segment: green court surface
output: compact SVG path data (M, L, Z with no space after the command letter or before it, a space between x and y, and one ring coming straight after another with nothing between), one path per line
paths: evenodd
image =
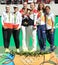
M57 29L58 25L58 16L56 16L55 19L55 45L58 46L58 27ZM2 49L1 51L3 51L3 42L2 30L1 19L1 15L0 18L0 49ZM11 35L10 46L10 47L14 47L15 46L14 41L12 36ZM22 32L20 32L20 37L19 35L20 43L21 48L22 46ZM32 47L32 38L30 38L30 47ZM46 43L47 47L49 46L48 42ZM56 48L56 53L58 53L57 50Z

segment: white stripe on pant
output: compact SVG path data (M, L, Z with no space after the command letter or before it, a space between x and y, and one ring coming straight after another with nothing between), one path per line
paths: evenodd
M37 46L36 33L36 29L33 29L33 26L30 26L26 27L22 26L22 31L23 41L22 39L23 47L22 45L23 49L25 49L29 47L29 43L30 37L32 37L33 45L33 47L36 51Z

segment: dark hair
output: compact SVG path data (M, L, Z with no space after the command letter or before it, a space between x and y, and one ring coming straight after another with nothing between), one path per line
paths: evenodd
M43 6L42 10L44 11L42 12L45 12L45 8L44 4L43 3L39 3L38 6L37 10L38 9L40 12L40 4L42 4Z
M46 6L45 9L47 8L51 9L50 6Z
M17 7L14 7L15 10Z
M34 4L35 7L35 2L30 2Z

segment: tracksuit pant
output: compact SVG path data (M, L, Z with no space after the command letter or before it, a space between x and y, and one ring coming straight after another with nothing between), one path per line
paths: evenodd
M9 48L10 38L12 33L12 29L6 29L2 28L3 36L4 44L4 48Z
M20 46L19 33L20 35L20 29L18 30L13 29L12 33L13 35L14 40L16 48L18 49Z
M10 40L11 34L13 34L13 36L15 43L16 48L19 48L19 42L20 44L19 39L19 34L20 30L10 29L6 29L2 28L3 36L4 44L4 48L9 48Z
M22 38L23 47L22 45L23 49L28 49L29 45L30 37L32 37L33 43L33 48L37 49L36 48L36 43L37 45L36 36L36 30L33 30L33 26L27 26L29 27L22 26L22 32L23 40Z
M29 46L29 42L31 37L32 39L33 44L32 45L32 49L37 50L37 45L36 34L36 29L33 29L33 26L28 26L27 29L26 39L27 41L27 46Z
M37 31L38 41L40 48L40 50L45 50L46 46L46 26L44 25L38 25L37 27Z
M50 30L46 30L47 39L49 43L51 48L54 46L54 32L56 31L52 32L51 33L51 28Z
M24 26L21 27L22 31L22 46L23 50L26 49L27 49L26 40L26 27Z

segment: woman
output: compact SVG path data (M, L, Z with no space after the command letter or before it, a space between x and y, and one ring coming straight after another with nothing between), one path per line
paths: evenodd
M38 42L40 47L40 51L43 52L45 51L46 45L46 37L45 24L45 18L44 13L45 9L44 8L44 4L43 3L39 3L38 8L38 9L37 22L37 30Z
M50 47L49 52L50 52L54 51L56 47L55 48L54 41L54 26L55 18L53 13L49 11L51 10L49 6L46 6L45 10L46 12L45 17L46 15L46 31L47 39L50 45Z
M10 6L8 4L8 7L7 5L5 9L7 10L4 12L3 11L2 18L2 28L3 36L4 44L5 52L10 52L9 48L11 33L12 35L13 23L13 17L11 12L10 11Z
M13 35L15 43L16 48L16 52L19 53L21 51L19 50L20 44L19 35L21 26L22 18L21 14L18 10L18 6L14 6L13 19Z

